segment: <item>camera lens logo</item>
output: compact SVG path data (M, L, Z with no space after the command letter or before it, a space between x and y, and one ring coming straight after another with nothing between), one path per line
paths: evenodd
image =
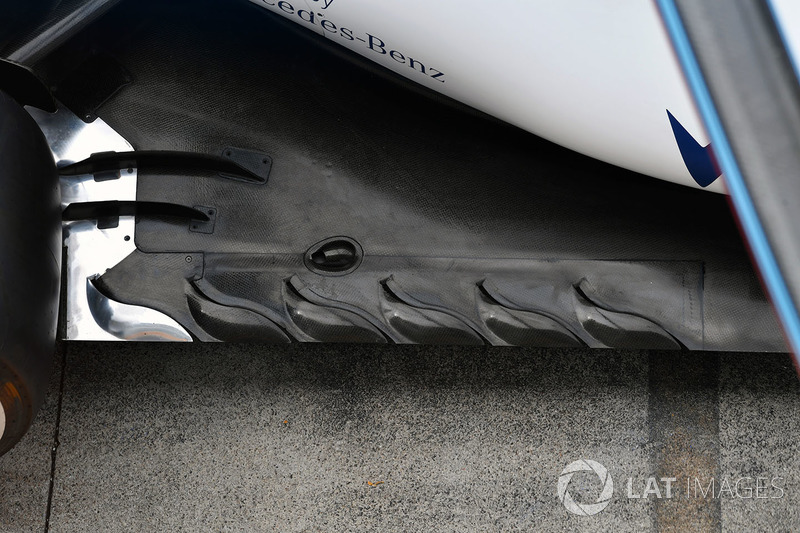
M565 467L560 476L558 482L558 497L568 511L574 514L582 516L589 516L597 514L601 511L610 503L613 492L613 482L611 477L606 468L601 464L595 461L586 459L582 459L571 463ZM571 495L568 490L570 482L574 474L583 471L587 471L594 472L599 478L603 486L602 490L595 503L584 504L576 502Z

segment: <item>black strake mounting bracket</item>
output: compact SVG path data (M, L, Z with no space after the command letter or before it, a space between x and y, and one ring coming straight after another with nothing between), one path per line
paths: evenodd
M62 220L66 221L87 220L97 220L98 228L103 229L116 227L119 223L119 217L124 216L157 217L184 219L202 224L210 222L210 217L203 211L191 207L170 203L135 201L98 201L96 202L80 202L72 203L62 212Z
M272 162L270 157L260 152L233 148L226 148L221 156L191 152L163 151L102 152L93 154L87 159L60 167L58 172L62 176L71 176L93 174L98 182L118 178L123 170L136 168L141 171L153 170L157 171L178 172L197 171L218 173L221 177L257 184L265 184L269 178Z

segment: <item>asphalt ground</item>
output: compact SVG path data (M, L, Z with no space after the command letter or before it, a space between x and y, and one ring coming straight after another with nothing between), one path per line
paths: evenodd
M48 401L25 439L0 461L0 531L282 531L800 531L800 386L789 355L430 347L193 345L73 343L61 347Z

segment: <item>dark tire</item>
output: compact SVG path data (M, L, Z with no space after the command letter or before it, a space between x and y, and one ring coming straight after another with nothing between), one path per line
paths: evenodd
M0 409L0 455L9 450L26 432L45 397L52 367L57 323L60 281L61 245L60 198L56 168L46 140L33 119L13 100L0 91L0 224Z

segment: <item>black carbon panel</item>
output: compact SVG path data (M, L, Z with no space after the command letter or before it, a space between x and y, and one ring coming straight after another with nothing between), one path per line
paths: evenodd
M269 185L260 187L222 180L211 181L172 176L141 176L139 199L197 205L218 205L218 225L213 235L192 234L164 224L142 221L136 233L137 246L146 251L202 250L217 252L296 253L330 235L349 235L362 243L369 254L445 256L473 255L487 257L695 258L712 243L724 240L740 254L741 250L723 198L662 183L586 158L518 130L466 114L365 71L277 23L273 17L242 2L136 2L113 14L136 31L108 45L134 80L101 109L99 114L139 150L185 150L219 154L228 145L270 153L274 162ZM103 22L114 27L113 16Z
M712 301L728 314L708 313L703 263L686 261L565 261L384 257L366 257L357 270L344 276L327 276L309 272L298 254L271 255L267 254L152 254L136 252L103 276L97 287L118 301L155 308L175 318L200 340L342 342L517 345L561 347L586 345L592 348L770 350L780 349L780 338L765 302L759 303L756 281L731 271L711 277L715 287ZM752 316L746 317L741 313L749 307Z
M149 254L136 252L101 278L97 288L127 303L158 308L182 323L199 339L253 340L255 331L264 342L288 341L470 344L611 347L617 348L700 349L704 348L704 322L702 300L702 263L692 262L552 261L367 257L356 271L344 276L325 276L309 272L297 255L193 254ZM147 286L141 281L162 270L171 270L171 282ZM168 285L168 293L161 292Z
M304 35L247 2L211 1L124 2L58 53L73 59L78 49L113 56L133 80L98 109L98 114L140 150L185 150L219 155L228 146L268 153L273 163L268 184L256 185L220 178L139 173L138 200L211 207L217 212L213 233L192 232L187 221L139 219L135 238L141 261L157 263L164 254L201 253L223 263L240 256L268 266L280 258L300 266L280 272L271 267L249 270L251 277L235 285L238 274L220 271L215 304L253 311L279 326L267 338L350 340L401 342L416 335L421 342L433 342L435 336L412 333L388 335L384 327L350 309L328 309L326 319L306 319L306 328L319 328L320 323L336 324L336 334L298 333L286 320L286 300L305 308L312 304L292 285L274 304L274 275L306 280L302 257L309 247L329 237L347 236L362 245L365 265L384 257L395 261L394 271L385 265L375 293L365 296L360 309L379 301L409 303L381 282L414 275L415 258L429 258L446 270L447 258L467 261L461 280L472 288L503 261L609 264L667 262L696 265L701 329L690 335L678 334L641 310L659 311L642 270L638 287L648 303L621 310L596 306L578 276L564 293L575 299L572 310L605 309L603 318L572 324L542 319L525 299L510 318L497 319L497 341L486 332L486 322L463 329L463 319L433 308L424 311L448 341L566 345L578 344L727 349L783 349L783 342L752 271L723 197L654 180L590 159L469 110L373 69L314 35ZM215 306L194 296L184 303L159 306L195 325L198 316L215 331L214 339L224 335L224 320L211 320ZM104 285L105 292L124 300L136 300L135 288L123 285L128 266L122 263ZM42 72L67 76L54 60L39 66ZM237 312L241 322L258 325L258 318ZM638 330L634 341L616 334ZM364 265L348 279L363 279ZM184 286L162 292L184 295ZM706 342L704 331L714 331L714 342ZM525 277L519 270L513 278L522 283Z

